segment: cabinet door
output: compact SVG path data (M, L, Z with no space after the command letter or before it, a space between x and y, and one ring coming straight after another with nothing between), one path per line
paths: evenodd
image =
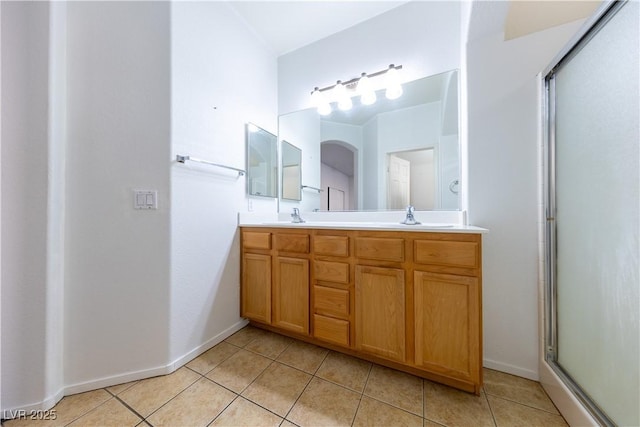
M271 324L271 256L258 254L245 253L243 257L241 299L241 316L267 324Z
M283 257L276 257L275 270L275 281L273 287L273 325L281 328L299 333L309 334L309 261L306 259Z
M480 347L481 333L479 283L477 278L415 271L414 276L415 342L415 365L446 375L476 382L480 377L481 355Z
M404 362L405 358L405 271L400 269L362 266L358 265L356 269L355 284L355 337L356 349L392 360Z

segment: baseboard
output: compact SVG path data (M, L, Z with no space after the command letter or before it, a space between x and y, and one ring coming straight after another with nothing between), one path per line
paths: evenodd
M19 417L24 414L28 415L34 413L34 411L45 411L54 407L64 396L64 389L62 388L49 397L46 397L43 401L25 405L23 406L2 410L1 419L11 419Z
M540 361L540 383L562 415L570 426L599 426L599 423L592 417L588 411L578 400L546 362Z
M483 359L483 367L507 373L514 375L536 381L540 380L539 379L539 373L535 371L504 363L488 359Z
M107 387L115 385L162 375L166 375L171 373L225 339L248 324L247 320L241 319L241 320L187 353L164 366L108 377L67 386L64 388L64 396Z
M247 325L250 321L243 319L241 320L192 350L176 359L168 366L172 366L172 372L197 357L222 341Z
M2 410L2 419L8 419L15 418L25 412L51 409L65 396L103 388L128 382L140 380L162 375L170 374L182 366L222 341L248 324L248 320L242 319L241 320L195 348L166 365L127 373L123 374L110 376L79 383L68 385L58 391L53 395L46 398L43 401Z

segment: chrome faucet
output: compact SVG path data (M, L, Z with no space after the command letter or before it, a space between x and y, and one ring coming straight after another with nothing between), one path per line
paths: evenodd
M409 205L406 210L406 216L405 220L401 222L401 224L412 225L416 225L421 224L420 222L415 219L414 214L415 208L411 205Z
M297 208L293 208L293 212L291 215L292 219L292 223L304 223L305 221L300 215L299 209Z

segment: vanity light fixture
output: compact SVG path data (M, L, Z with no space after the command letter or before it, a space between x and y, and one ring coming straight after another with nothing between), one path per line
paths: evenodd
M385 88L385 96L389 99L396 99L401 96L403 92L398 73L398 70L402 69L402 65L398 65L390 64L388 68L371 74L362 73L360 77L349 80L345 82L338 80L335 85L322 88L315 87L311 94L312 105L317 108L319 114L324 115L330 114L332 110L331 102L336 102L339 109L344 111L351 109L353 105L352 97L360 95L360 100L363 105L370 105L376 102L376 89ZM377 78L377 77L385 78L383 80Z

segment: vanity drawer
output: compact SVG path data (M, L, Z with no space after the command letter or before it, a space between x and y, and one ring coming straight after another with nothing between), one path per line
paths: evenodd
M347 317L349 314L349 291L345 289L339 289L321 286L314 286L314 311L333 315Z
M478 243L473 242L447 241L415 240L415 263L458 267L475 268L479 268L479 252Z
M349 322L344 320L336 319L320 315L314 314L314 336L319 339L345 346L349 346Z
M275 241L275 247L277 251L287 252L304 253L306 254L310 252L310 248L309 235L305 234L281 234L279 233L274 235Z
M349 264L340 262L316 261L314 263L314 275L316 280L347 284L349 281Z
M404 261L404 239L391 238L358 237L355 242L355 247L356 257L361 258L386 261L396 261L400 262Z
M320 255L342 257L347 257L349 254L349 238L346 236L327 236L315 235L313 245L315 255Z
M271 249L271 233L267 232L254 232L246 231L242 233L242 240L244 248L258 249L265 249L267 250Z

